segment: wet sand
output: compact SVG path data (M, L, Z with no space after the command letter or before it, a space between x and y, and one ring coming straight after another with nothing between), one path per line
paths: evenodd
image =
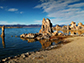
M22 57L21 56L14 59L11 59L5 62L6 63L8 62L11 63L9 62L14 63L84 63L84 35L83 37L79 36L77 37L69 37L63 40L67 40L66 41L68 40L71 41L71 42L61 46L61 47L49 50L42 51L34 53L32 53L31 55L27 55L29 56L24 58Z

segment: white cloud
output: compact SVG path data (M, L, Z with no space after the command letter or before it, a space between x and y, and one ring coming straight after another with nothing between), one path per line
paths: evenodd
M22 10L20 13L21 14L23 14Z
M21 23L13 21L13 22L1 21L0 20L0 24L5 25L9 25L20 24L24 24L26 23Z
M82 22L84 21L84 17L83 19L84 15L84 3L83 2L77 3L75 3L81 1L79 0L51 0L53 1L49 0L39 0L43 2L42 3L34 7L35 8L40 8L44 10L42 11L47 13L47 17L52 18L50 17L54 17L54 19L51 19L53 23L57 24L57 23L61 24L65 23L63 24L69 24L71 21ZM72 5L72 3L73 3L73 4Z
M76 3L78 4L69 5L69 7L80 7L84 6L84 3Z
M19 10L15 8L11 8L9 9L7 10L9 11L13 11L11 12L17 11Z
M42 21L43 20L36 20L35 23L39 24L40 23L41 25Z
M3 6L0 6L1 9L3 9Z

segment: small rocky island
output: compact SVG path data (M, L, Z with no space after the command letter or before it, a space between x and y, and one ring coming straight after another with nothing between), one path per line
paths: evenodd
M57 31L53 32L53 29L52 24L50 20L50 19L47 18L45 21L45 18L43 18L42 23L41 29L40 29L39 33L32 34L34 33L24 34L20 35L21 38L27 38L39 40L44 39L50 39L50 37L58 35L62 35L62 33L58 33Z

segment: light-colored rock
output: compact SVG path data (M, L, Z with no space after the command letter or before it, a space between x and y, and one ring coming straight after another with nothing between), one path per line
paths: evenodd
M67 26L64 25L62 28L63 30L67 30Z
M8 63L17 63L13 60L9 60L11 61L8 61Z
M41 28L39 32L40 33L44 34L45 33L51 34L53 32L52 29L52 24L50 20L47 18L46 21L44 17L43 19Z
M4 37L5 35L5 26L2 26L2 32L1 36Z
M57 29L55 30L60 29L62 28L58 25L57 24L55 28Z
M54 36L58 35L58 31L56 31L52 33L52 36Z
M20 36L20 37L25 38L27 34L23 34L21 35Z
M4 62L8 60L7 58L1 60L4 61Z
M58 35L64 35L62 33L58 33Z
M40 36L39 36L35 38L38 40L40 40L44 38Z
M30 33L26 35L26 38L35 38L35 34Z
M71 24L70 28L74 30L76 29L76 23L72 21Z

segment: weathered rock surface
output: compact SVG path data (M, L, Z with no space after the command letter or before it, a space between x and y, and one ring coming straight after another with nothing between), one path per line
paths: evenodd
M40 30L39 33L33 34L34 33L24 34L20 35L20 37L25 38L33 38L38 40L45 39L49 39L52 35L53 31L52 30L52 24L50 20L47 18L45 21L45 18L43 18L42 25Z
M30 33L26 35L26 38L35 38L35 34Z
M30 42L31 42L35 39L36 40L48 39L49 41L50 37L60 35L62 35L62 33L58 33L58 31L53 32L52 27L53 29L51 21L47 18L45 21L45 18L43 18L42 25L40 30L39 33L32 34L34 33L24 34L20 35L21 38L26 38L24 39L28 38L26 39L30 38L28 39L34 39L31 41L27 40ZM56 26L57 27L61 28L62 27Z
M56 31L52 33L52 36L57 36L58 35L58 31Z
M70 28L74 30L75 28L76 30L76 23L72 21L71 24Z
M27 34L23 34L21 35L20 36L20 37L25 38Z
M53 34L52 28L52 24L48 18L45 20L45 18L43 18L42 25L40 30L39 33L43 33L41 34L48 33L50 35L52 32Z

